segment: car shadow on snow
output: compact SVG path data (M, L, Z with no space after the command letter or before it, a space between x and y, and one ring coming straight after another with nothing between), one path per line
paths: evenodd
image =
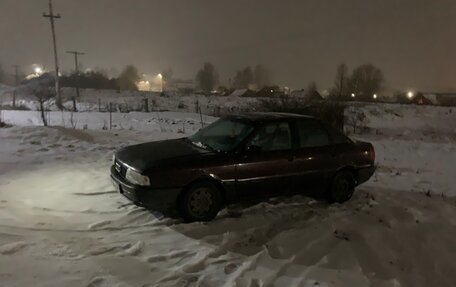
M232 252L250 256L266 249L273 254L277 246L270 244L275 238L289 232L293 233L297 230L307 229L311 230L318 226L320 221L327 217L334 210L341 211L349 208L339 204L330 204L320 199L299 195L284 197L277 197L264 200L252 201L229 205L221 211L215 219L209 222L202 222L186 223L174 215L169 217L161 212L149 210L157 219L165 220L168 227L188 237L216 246L216 252Z

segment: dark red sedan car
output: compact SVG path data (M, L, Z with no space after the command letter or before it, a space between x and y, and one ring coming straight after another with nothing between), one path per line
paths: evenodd
M293 193L319 194L334 202L343 202L351 198L356 186L368 180L374 172L375 153L372 144L364 142L355 142L323 122L312 117L292 114L276 113L250 113L225 117L202 129L192 136L185 138L145 143L126 147L118 151L114 156L111 177L119 192L138 205L163 211L175 208L187 221L204 221L213 219L224 205L242 200L249 200Z

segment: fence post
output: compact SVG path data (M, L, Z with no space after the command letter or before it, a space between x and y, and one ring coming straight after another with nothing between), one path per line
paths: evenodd
M110 101L109 106L109 128L111 131L112 127L112 104Z
M73 112L77 112L76 102L76 98L74 97L72 98L73 106Z
M149 112L149 100L150 99L146 98L144 100L144 110L145 112Z
M201 125L201 127L204 128L204 124L202 114L201 108L200 106L199 110Z

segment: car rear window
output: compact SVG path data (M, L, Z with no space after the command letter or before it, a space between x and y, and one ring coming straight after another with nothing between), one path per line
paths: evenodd
M325 127L329 134L334 144L338 144L351 142L350 141L350 139L341 132L337 130L329 125L325 125Z
M298 130L299 146L300 148L317 147L326 146L331 144L328 132L322 126L315 122L305 121L301 121L303 122L298 122L297 129Z

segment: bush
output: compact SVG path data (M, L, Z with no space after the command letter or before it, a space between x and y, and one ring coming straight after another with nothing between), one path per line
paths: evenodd
M345 117L345 121L349 127L350 126L351 126L353 130L353 134L360 133L368 131L368 130L365 126L367 123L367 118L364 112L360 110L351 109L349 112Z
M287 97L282 97L278 99L266 99L261 100L257 111L270 112L275 112L292 113L312 116L328 123L338 130L343 131L344 117L344 105L338 102L322 101L308 101L304 99L300 99Z
M2 121L2 115L1 111L2 112L0 108L0 128L4 128L9 127L11 126Z

